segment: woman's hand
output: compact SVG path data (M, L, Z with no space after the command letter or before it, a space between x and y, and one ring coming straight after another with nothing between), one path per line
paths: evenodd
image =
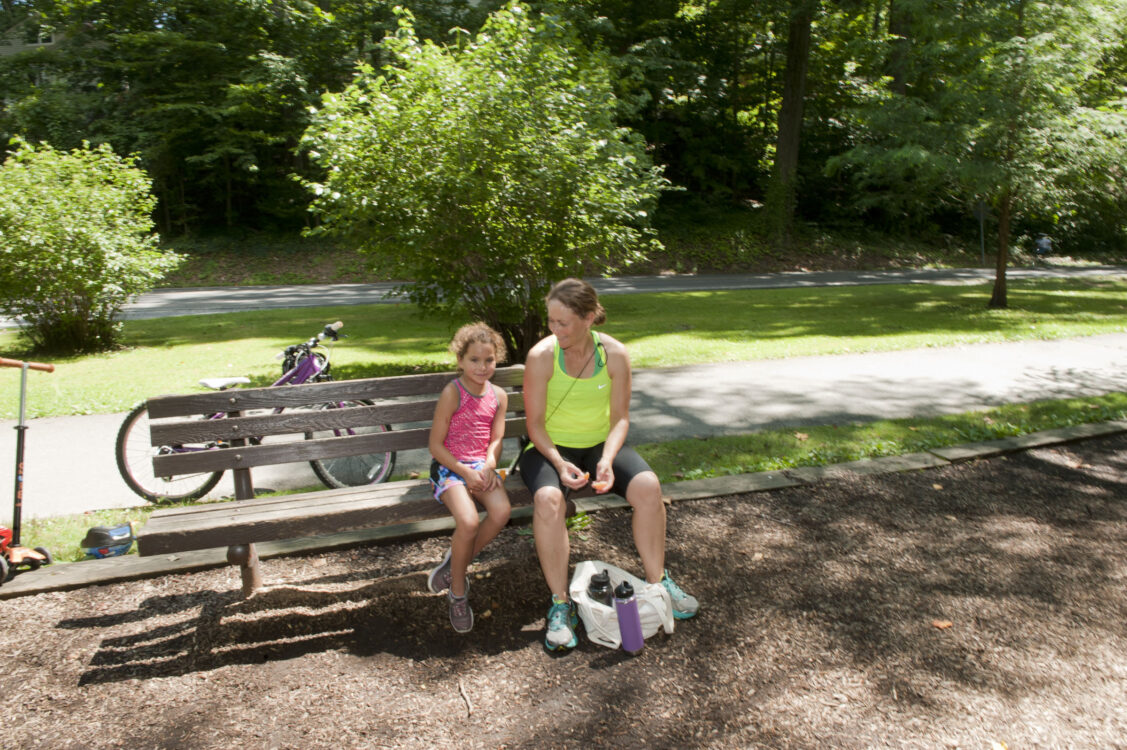
M579 490L587 484L589 476L575 465L570 462L564 461L558 471L561 484L573 490Z
M603 494L610 490L614 484L614 475L611 461L604 458L599 461L597 465L595 478L592 482L592 486L597 494Z

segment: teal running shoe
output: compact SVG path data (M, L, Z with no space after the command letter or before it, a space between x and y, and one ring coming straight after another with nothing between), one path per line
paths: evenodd
M574 648L578 643L575 630L578 625L578 616L574 604L559 600L554 596L547 617L547 626L545 640L545 648L550 651Z
M680 620L692 618L697 612L699 608L699 603L697 599L683 591L670 577L667 570L664 570L661 582L672 598L672 607L674 618Z

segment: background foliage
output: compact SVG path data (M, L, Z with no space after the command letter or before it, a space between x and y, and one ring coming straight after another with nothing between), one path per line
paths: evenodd
M972 214L979 198L987 205L992 247L1025 247L1038 232L1048 232L1063 252L1114 251L1127 247L1127 182L1124 178L1124 91L1127 84L1127 6L1116 0L844 0L832 3L818 0L535 0L529 7L565 18L575 30L574 53L607 55L617 98L616 124L643 134L650 155L672 182L703 203L729 203L753 212L765 201L781 143L797 147L794 203L798 224L842 231L859 225L891 235L955 236L974 243L978 225ZM84 141L110 143L118 154L138 153L160 203L154 216L163 235L197 234L221 227L294 231L310 222L307 197L290 175L318 181L322 174L298 145L312 106L347 87L359 62L379 72L389 53L379 42L396 29L391 0L2 0L0 32L32 41L51 33L54 43L0 56L0 145L14 134L69 150ZM499 0L405 0L420 39L455 45L477 31ZM780 112L786 102L785 75L800 65L804 71L800 133L779 133ZM787 43L798 32L810 35L806 50Z

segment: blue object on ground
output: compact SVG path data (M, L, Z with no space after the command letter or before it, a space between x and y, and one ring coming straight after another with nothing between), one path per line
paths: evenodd
M128 554L135 540L132 525L128 523L116 527L98 526L89 529L81 544L87 558L97 559Z

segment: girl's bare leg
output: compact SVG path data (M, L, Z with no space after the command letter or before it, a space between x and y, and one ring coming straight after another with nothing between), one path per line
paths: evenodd
M452 538L450 568L451 576L450 591L452 595L460 597L466 595L465 580L467 569L475 553L475 544L479 529L479 516L476 506L464 485L453 485L442 494L442 499L453 517L456 525Z
M511 509L509 499L503 487L499 487L491 492L483 494L477 498L485 508L487 514L485 519L481 521L474 542L471 560L475 558L500 532L509 521Z

